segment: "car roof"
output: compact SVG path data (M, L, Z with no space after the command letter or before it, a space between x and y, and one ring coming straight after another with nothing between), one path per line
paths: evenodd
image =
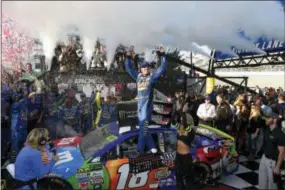
M129 126L119 126L119 124L118 122L114 122L107 125L111 133L114 135L119 137L119 136L130 133L135 133L139 131L139 127L137 126L133 127ZM207 137L213 140L216 139L232 139L232 137L228 137L224 135L218 134L222 131L215 129L208 129L212 127L206 127L198 126L200 127L195 127L195 130L196 134L202 135ZM158 125L149 125L148 128L149 131L159 131L163 130L168 131L176 131L176 129L168 126Z

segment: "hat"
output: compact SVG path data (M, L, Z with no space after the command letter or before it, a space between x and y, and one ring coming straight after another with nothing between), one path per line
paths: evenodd
M141 63L140 67L141 65L141 68L146 67L150 67L151 66L149 62L145 61L146 62Z
M266 116L268 118L277 118L278 116L275 112L271 111L267 113Z
M211 98L209 94L207 94L203 97L206 99L209 99L210 101Z
M85 93L81 93L80 96L81 98L85 98L86 96L86 94Z

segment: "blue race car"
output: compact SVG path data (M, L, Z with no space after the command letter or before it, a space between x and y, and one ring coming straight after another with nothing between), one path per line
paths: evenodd
M171 187L175 188L176 184L174 163L176 146L176 129L171 127L164 127L160 125L153 125L149 126L149 132L154 139L159 153L139 156L137 150L137 142L139 131L137 128L127 127L121 127L115 122L92 131L88 134L76 145L71 141L68 141L75 146L66 145L57 147L57 153L61 157L54 167L50 175L59 177L66 183L70 184L73 189L82 189L86 188L91 189L154 189L166 187ZM196 134L195 139L192 145L191 154L195 162L194 168L197 178L201 183L205 183L209 180L218 178L227 166L223 165L223 157L225 151L227 151L226 157L229 157L229 152L225 149L230 149L225 142L233 143L230 137L226 137L219 135L217 130L202 126L196 128ZM238 163L231 163L232 171L236 169ZM60 141L68 142L67 138ZM49 182L47 185L57 185ZM153 166L156 162L157 166Z
M148 132L152 135L159 153L155 154L138 155L137 146L139 131L136 125L136 107L129 104L122 109L118 106L119 114L119 122L114 122L92 131L83 138L79 137L65 138L57 140L55 144L59 160L55 165L49 175L38 182L38 189L140 189L155 189L176 188L175 169L175 156L177 140L177 130L169 125L169 118L166 116L171 110L160 105L155 107L156 113L153 117L154 124L150 125ZM191 155L194 161L194 169L196 180L201 183L206 183L221 176L224 170L228 172L233 172L237 167L237 156L234 145L234 138L216 129L206 126L195 127L196 135L191 148Z

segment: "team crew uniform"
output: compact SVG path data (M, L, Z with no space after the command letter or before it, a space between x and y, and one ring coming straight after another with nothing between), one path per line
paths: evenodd
M78 133L82 132L81 128L80 127L79 121L80 115L79 107L77 106L73 106L73 105L69 107L64 107L59 109L59 118L63 118L62 119L64 123L65 124L70 126Z
M153 109L153 103L152 105L153 97L153 85L166 70L167 64L165 56L161 56L161 64L158 69L148 75L144 76L142 73L138 73L136 70L131 67L131 59L128 57L125 62L125 66L126 70L134 80L136 80L137 84L138 100L138 113L139 131L140 129L139 135L138 150L142 153L144 152L145 146L145 140L148 150L154 148L154 144L153 140L151 136L147 134L147 127L151 119L151 117ZM145 64L149 64L146 61Z
M58 116L58 108L62 103L59 102L59 100L63 97L59 96L60 97L56 98L54 93L49 93L47 99L46 98L43 105L44 109L44 119L45 127L49 130L50 138L53 139L57 139L56 128L55 126L58 121L59 117Z
M41 99L41 95L35 95L35 101L33 104L32 100L29 99L28 102L28 114L27 131L28 129L27 133L28 133L37 126L38 119L40 118L41 114L42 106Z
M16 101L16 102L12 104L11 112L11 142L12 154L15 155L20 151L21 147L26 139L27 135L27 116L28 112L27 108L28 102L28 98L27 98L21 99L21 98L20 95L16 95L16 97L14 98ZM16 100L19 99L17 100L22 99L19 101Z

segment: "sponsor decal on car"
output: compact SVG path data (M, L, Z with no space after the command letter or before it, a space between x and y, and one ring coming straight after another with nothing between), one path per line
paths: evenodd
M95 171L102 170L103 167L101 163L93 163L89 165L89 170L91 171Z
M92 185L96 184L100 184L104 183L104 180L102 176L98 176L96 177L92 177L90 178L91 184L94 184Z
M91 162L93 163L100 162L101 158L102 157L95 157Z
M89 173L90 177L102 177L103 175L103 171L101 170L97 171L92 171Z
M87 168L81 168L77 170L76 177L79 182L80 183L82 183L87 182L88 184L89 179L88 175L89 169Z
M172 172L167 169L169 168L161 168L163 169L158 169L158 170L155 174L155 178L159 179L163 179L168 177L170 174Z
M80 182L79 185L80 189L83 190L87 190L89 185L88 181L86 182Z
M93 188L94 186L94 190L101 190L102 188L101 189L101 184L97 183L99 184L94 184Z
M159 184L158 186L158 183L152 183L154 184L150 184L149 186L151 189L156 188L158 188Z

